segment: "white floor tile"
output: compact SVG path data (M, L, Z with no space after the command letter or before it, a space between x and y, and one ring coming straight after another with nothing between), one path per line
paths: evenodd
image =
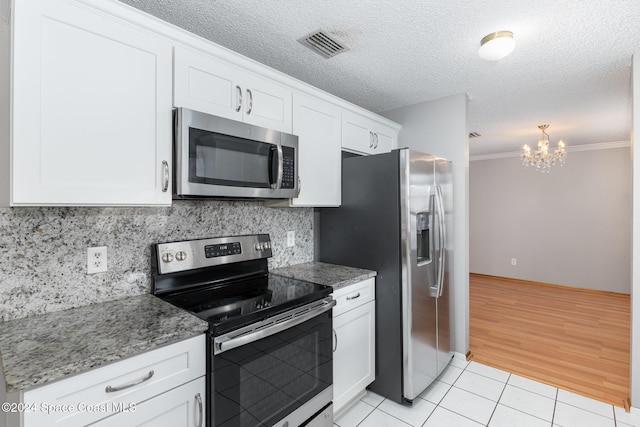
M478 427L483 425L463 416L439 406L434 411L423 426L424 427Z
M411 427L410 425L376 408L358 427Z
M615 421L612 419L581 408L580 408L558 401L556 405L553 421L555 425L563 427L615 427Z
M472 361L468 365L466 370L488 377L501 382L506 383L511 373L495 368Z
M350 409L334 422L334 427L476 427L481 426L500 427L614 427L636 427L640 427L640 411L626 413L623 409L516 375L474 362L465 365L463 360L454 358L438 380L428 387L411 406L398 404L370 391Z
M435 404L439 404L443 397L444 397L451 387L451 385L440 381L435 380L423 393L419 394L419 397Z
M354 427L359 425L367 416L373 412L375 408L369 404L359 401L358 402L333 422L340 427Z
M508 384L498 403L549 422L553 421L553 417L555 404L555 399L551 399L532 392L509 385Z
M549 398L555 399L558 391L557 387L552 386L520 376L513 374L509 377L508 384Z
M473 420L485 425L488 423L492 413L496 406L496 402L493 401L456 387L452 387L439 405L443 407Z
M489 427L551 427L551 422L540 419L536 417L506 406L498 404L489 424Z
M376 407L385 399L384 397L377 394L368 390L367 389L366 393L367 394L360 399L360 400L372 406Z
M462 374L463 370L454 366L449 365L441 374L437 379L442 382L452 385L458 377Z
M628 413L621 407L614 407L615 419L619 427L622 424L635 427L640 427L640 410L632 408L630 413Z
M436 405L425 400L419 399L415 399L412 406L398 404L386 398L377 409L385 412L415 427L421 427L431 413L435 409Z
M451 366L457 367L461 369L465 369L468 365L469 363L466 359L460 358L454 356L450 363Z
M613 419L614 415L613 409L613 405L592 399L584 396L569 392L565 390L559 389L557 400L559 401L597 414L603 416Z
M505 387L505 383L490 378L467 370L465 370L455 382L453 386L479 395L494 401L498 401Z

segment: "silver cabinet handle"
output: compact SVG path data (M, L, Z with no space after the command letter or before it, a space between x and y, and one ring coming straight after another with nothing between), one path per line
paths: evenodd
M167 161L163 159L162 163L163 169L163 175L162 192L167 192L169 187L169 181L170 177L169 172L169 166Z
M373 132L370 131L369 134L370 132L370 138L369 147L372 148L373 148Z
M237 94L237 98L235 111L238 112L239 112L242 106L242 89L237 84L236 88Z
M113 387L111 386L107 386L105 390L108 393L116 392L119 391L132 387L136 386L151 379L154 375L154 371L152 370L143 378L122 386Z
M198 422L197 427L202 427L204 418L203 409L203 402L200 393L195 394L195 398L198 404L199 421Z
M333 329L334 343L333 351L334 353L337 349L338 343L338 339L337 334L335 330L336 329Z
M362 295L358 292L355 296L349 296L345 299L349 300L353 300L358 298Z
M246 114L250 114L252 111L252 107L253 101L252 94L251 90L247 89L246 92L247 92L248 102L248 106Z
M372 148L377 149L378 147L378 134L376 133L374 133L374 147Z

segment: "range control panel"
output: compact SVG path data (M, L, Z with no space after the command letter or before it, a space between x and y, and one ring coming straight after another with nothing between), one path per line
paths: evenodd
M221 244L207 245L204 247L205 253L205 258L212 258L216 257L234 255L238 255L242 253L242 250L240 242L233 242L231 243Z
M257 235L231 236L154 244L157 258L158 273L163 274L219 265L271 257L272 251L270 236L266 233Z

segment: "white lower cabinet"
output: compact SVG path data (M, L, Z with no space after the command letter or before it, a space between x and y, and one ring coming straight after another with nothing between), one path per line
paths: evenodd
M175 427L179 426L190 427L204 427L206 410L204 392L206 384L205 376L190 382L137 405L134 411L121 412L98 422L94 425L98 427L146 426L151 427Z
M205 425L205 376L206 364L205 335L202 335L154 350L24 392L21 396L13 396L10 401L19 401L27 407L20 420L11 420L8 425L27 427L52 426L83 426L101 421L95 425L106 426L177 426L200 427Z
M334 298L337 302L334 311L333 325L334 329L334 347L333 364L334 414L339 415L345 411L358 397L364 393L365 389L375 378L375 279L371 278L362 282L342 288L334 292Z

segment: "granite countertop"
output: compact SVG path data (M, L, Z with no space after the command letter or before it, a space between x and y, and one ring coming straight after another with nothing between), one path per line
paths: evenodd
M270 273L315 283L332 286L335 290L353 284L360 282L376 275L375 271L332 264L320 262L306 262L308 263L299 264L288 267L284 267L271 270Z
M4 322L0 324L0 355L8 393L22 391L74 374L79 373L125 358L137 355L150 350L196 336L207 330L208 323L152 295L146 294L118 300Z

